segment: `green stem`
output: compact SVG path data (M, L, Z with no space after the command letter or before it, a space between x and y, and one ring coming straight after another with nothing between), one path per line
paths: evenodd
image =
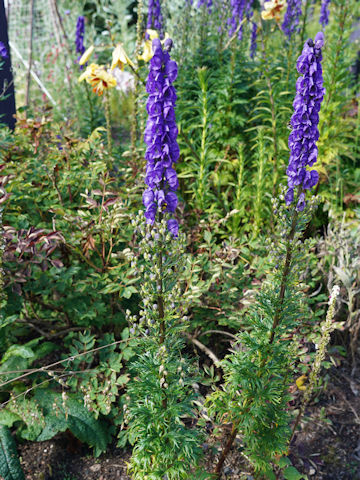
M111 157L112 154L112 142L111 123L110 102L109 94L107 90L105 90L105 114L106 120L107 134L107 138L108 152ZM111 165L111 160L110 163Z
M94 115L93 106L91 98L88 84L85 81L85 86L87 98L89 106L90 121L90 125L91 131L93 131L95 127L94 120Z
M307 18L308 14L308 0L306 0L305 3L304 8L303 21L302 25L300 39L301 37L300 46L302 50L304 42L305 35Z

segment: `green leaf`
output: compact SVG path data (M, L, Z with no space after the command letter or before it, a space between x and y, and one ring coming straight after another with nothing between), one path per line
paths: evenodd
M21 418L16 414L4 408L3 407L0 411L0 425L4 425L5 426L10 427L17 421L21 420Z
M55 393L45 389L43 390L37 390L35 396L44 413L46 425L44 429L37 439L37 441L43 441L52 438L57 432L69 429L81 442L85 443L94 448L96 457L106 450L107 445L111 438L103 423L95 418L85 407L80 399L69 395L65 402L65 410L61 393Z
M207 243L210 243L211 241L212 235L210 231L206 230L204 233L204 238Z
M296 468L292 466L288 466L283 472L284 479L287 480L299 480L306 479L307 477L299 472Z
M289 458L287 457L281 457L279 461L278 462L279 467L282 468L287 467L285 466L291 465L291 462Z
M12 345L5 353L1 361L1 363L5 363L9 358L14 357L20 357L25 359L29 359L34 357L35 355L32 349L28 347L19 345Z
M24 474L21 467L18 456L15 442L8 427L0 424L0 446L1 444L0 453L0 475L1 479L6 480L25 480Z
M276 480L276 477L273 471L269 470L265 472L264 473L266 478L270 480Z

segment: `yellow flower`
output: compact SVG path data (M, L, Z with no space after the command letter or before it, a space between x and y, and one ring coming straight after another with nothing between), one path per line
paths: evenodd
M117 66L122 70L123 70L125 65L127 64L133 67L134 69L134 65L133 63L127 55L124 49L120 43L119 43L114 50L112 54L112 61L111 70L112 70Z
M264 4L264 9L261 14L263 19L265 20L274 19L274 18L278 21L280 20L280 16L281 10L285 7L286 3L286 0L269 0L271 1L266 1Z
M142 54L138 56L139 59L145 61L143 62L147 62L150 61L153 56L152 45L152 41L150 40L146 40L144 44L144 50Z
M79 61L79 65L83 65L88 62L89 59L94 51L94 46L92 45L87 49L81 57Z
M146 62L149 62L153 56L152 46L152 42L155 38L159 38L159 34L156 30L148 29L147 28L146 33L147 33L149 38L144 42L144 50L142 54L138 56L138 59L142 60ZM163 44L168 37L169 39L169 36L166 32L164 39L160 42Z
M156 38L159 38L159 35L157 31L152 29L147 29L146 32L149 36L149 38L151 41Z
M106 68L93 63L88 66L84 73L80 76L78 81L81 82L85 80L92 86L93 92L98 94L100 96L102 95L104 90L107 89L112 88L116 86L116 79L109 73L104 69Z
M300 390L306 390L306 386L304 386L304 384L307 378L305 375L301 375L296 381L297 388Z

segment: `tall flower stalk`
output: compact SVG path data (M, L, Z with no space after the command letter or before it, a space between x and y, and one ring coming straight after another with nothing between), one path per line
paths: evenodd
M316 36L314 42L310 39L306 42L302 53L297 62L297 71L303 75L298 78L296 86L297 92L293 105L294 113L291 119L292 132L289 137L290 158L287 170L288 180L288 190L285 198L288 206L294 201L294 195L297 195L297 211L303 211L305 204L305 190L309 190L317 184L319 178L318 171L308 169L313 166L317 159L318 151L316 144L319 138L319 113L324 94L322 68L321 64L322 58L321 50L324 44L324 37L321 31Z
M329 299L326 318L321 326L321 338L319 343L317 346L317 350L309 377L308 385L305 387L305 391L300 409L292 430L292 435L290 441L290 443L296 432L296 429L305 411L306 407L310 400L313 392L318 380L322 364L325 358L328 344L329 344L331 334L335 329L334 321L336 302L340 292L340 288L335 285L332 289Z
M316 202L311 200L305 210L305 189L304 182L308 181L306 165L313 165L313 158L317 153L316 149L318 113L323 96L321 65L321 49L324 42L323 33L318 33L314 42L309 38L297 63L298 72L304 74L297 80L297 93L294 103L295 112L292 118L293 130L288 141L291 149L288 172L291 190L294 179L294 162L298 166L296 179L302 180L297 183L296 198L287 196L286 205L276 205L275 209L281 232L277 244L272 246L273 258L270 269L271 273L249 315L249 324L253 327L251 331L238 334L238 340L242 347L226 357L222 363L225 376L224 390L216 391L209 399L209 410L222 419L226 418L233 425L231 433L218 460L214 473L219 477L224 462L239 431L243 434L246 453L254 464L255 469L265 472L277 456L285 453L291 433L289 426L290 418L286 408L289 398L288 389L294 367L294 358L292 350L291 335L303 315L302 306L302 295L299 289L300 266L306 251L302 238ZM314 174L309 172L310 183L314 184Z
M322 0L322 4L321 5L319 22L323 29L329 22L329 10L330 0Z
M78 61L84 53L85 51L84 41L85 29L85 20L84 16L79 16L77 20L75 36L75 47L76 51L79 55ZM80 69L83 69L83 66L81 66Z
M139 319L128 313L128 319L134 331L138 331L137 350L139 354L129 368L132 378L128 387L128 402L124 407L124 416L129 425L127 432L129 440L134 446L129 468L135 480L142 480L146 478L175 480L188 479L191 467L196 464L201 452L199 445L200 437L196 430L187 428L183 422L184 415L192 417L195 397L192 387L194 381L191 364L182 354L183 346L181 333L187 325L185 313L187 306L182 299L179 278L186 259L184 252L185 236L179 232L179 224L173 217L177 202L176 190L179 184L173 167L179 156L175 110L176 93L172 84L177 75L177 65L169 56L173 41L166 39L163 49L160 39L154 39L152 45L154 54L150 62L150 67L146 88L149 95L147 103L148 118L144 138L147 148L145 156L147 161L145 181L147 186L143 196L143 201L146 211L133 221L141 237L137 260L138 270L144 280L141 286L142 307Z
M154 224L157 214L161 221L165 213L174 214L178 201L176 193L178 186L178 181L176 173L173 167L179 156L179 147L176 140L178 133L175 118L176 91L172 84L177 76L177 63L170 59L169 51L173 42L169 39L165 40L164 51L159 39L153 39L153 45L154 54L150 62L150 70L146 86L146 90L149 95L147 103L148 120L145 131L144 140L147 146L145 157L147 162L145 182L148 186L143 195L143 203L146 208L145 215L148 222ZM168 229L175 237L178 233L178 222L173 218L169 218L167 222Z
M161 0L149 0L148 3L147 29L154 29L158 31L162 37L164 32L163 17L161 9Z
M302 0L288 0L287 4L287 8L282 25L282 29L289 40L290 40L292 36L298 28L299 22L302 12Z

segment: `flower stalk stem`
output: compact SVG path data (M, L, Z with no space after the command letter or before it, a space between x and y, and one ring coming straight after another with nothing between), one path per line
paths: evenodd
M224 448L220 457L213 473L218 477L219 477L225 460L230 450L238 432L238 424L234 423L232 427L232 430L229 438Z
M108 150L110 157L112 154L112 142L111 123L110 102L109 94L106 90L105 93L105 115L106 119L107 137L107 142Z

